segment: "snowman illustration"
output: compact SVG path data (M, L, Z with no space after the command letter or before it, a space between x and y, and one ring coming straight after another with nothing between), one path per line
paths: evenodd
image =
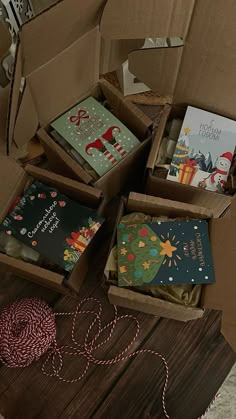
M199 182L198 186L206 189L212 191L223 192L225 188L225 186L230 168L233 156L231 152L224 152L218 159L216 163L216 167L214 171L210 173L208 177L204 178L203 180Z

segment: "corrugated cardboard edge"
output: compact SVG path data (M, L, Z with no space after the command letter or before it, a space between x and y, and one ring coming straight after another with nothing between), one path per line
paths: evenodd
M160 214L162 209L166 210L165 211L165 215L172 217L179 217L184 213L185 217L194 218L198 218L207 219L213 217L213 211L201 206L193 205L171 200L164 199L148 195L131 192L129 195L127 207L130 212L134 211L147 212L147 207L150 215Z
M204 313L203 309L183 306L162 300L151 296L138 293L131 290L115 287L117 286L110 286L108 292L108 297L111 304L121 306L130 309L161 317L169 318L180 321L187 321L197 319L202 317Z
M51 168L57 173L63 171L68 176L74 179L79 179L87 184L92 182L92 177L77 163L49 136L44 128L40 128L37 132L37 137L42 145L48 158Z
M30 175L48 184L53 184L55 187L60 188L61 191L66 190L65 194L66 193L72 193L78 197L77 199L86 200L87 204L98 207L102 199L102 191L97 188L79 182L65 177L35 166L31 165L27 165L24 170Z
M171 109L171 105L167 104L168 105L165 105L161 115L160 122L157 129L152 145L148 159L146 166L147 169L154 169L160 146L163 136L167 121L169 117Z
M104 95L112 106L116 109L116 117L121 120L125 125L129 126L129 128L138 138L143 139L147 136L148 129L151 129L153 122L150 118L128 99L124 97L120 91L105 79L100 79L99 83L102 91ZM122 103L122 107L120 107L119 103ZM135 120L133 123L133 118L135 115Z
M221 329L222 333L233 349L236 351L236 316L235 293L236 288L235 277L235 267L234 263L236 259L236 243L235 239L236 223L236 219L233 210L229 216L212 220L210 232L212 248L212 252L216 279L215 284L205 286L203 295L202 296L202 304L206 307L223 311Z
M63 282L64 276L48 270L36 265L31 264L15 258L0 253L0 266L1 270L5 270L7 272L11 272L23 277L31 280L41 285L44 285L48 287L53 288L61 292L62 289L64 288L62 284Z

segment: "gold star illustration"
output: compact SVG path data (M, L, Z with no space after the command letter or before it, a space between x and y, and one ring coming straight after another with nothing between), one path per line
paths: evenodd
M177 248L171 245L170 241L168 240L164 243L165 242L160 242L160 246L164 249L160 252L160 255L166 255L171 258L172 257L172 253L177 250Z
M121 255L126 255L127 251L125 248L122 248L121 251Z
M185 130L184 131L185 135L188 135L191 131L191 129L187 127L183 129Z
M145 261L142 265L146 271L146 269L149 269L150 265L150 263L146 262Z
M125 266L121 266L120 269L121 274L122 273L126 273L127 271L127 267Z

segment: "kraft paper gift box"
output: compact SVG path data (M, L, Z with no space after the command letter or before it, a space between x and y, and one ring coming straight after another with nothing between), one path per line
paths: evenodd
M168 121L177 118L183 119L186 111L186 107L174 105L166 105L162 113L160 123L156 132L146 165L146 175L145 192L148 194L168 199L175 199L179 201L202 206L212 210L214 217L218 217L228 210L232 201L232 197L222 194L205 190L185 184L183 184L166 179L158 174L155 169L156 168L155 164L160 150L161 142L164 136L166 125ZM191 177L195 168L186 166L182 167L180 172L180 176Z
M17 164L14 160L8 157L0 156L0 188L1 194L0 211L1 223L6 216L8 211L15 199L24 192L24 188L30 178L36 179L50 186L54 187L69 197L88 207L96 209L99 215L103 215L102 208L102 192L96 188L89 186L34 166L28 165L24 169ZM90 259L94 260L95 256L97 257L97 250L98 242L104 234L107 234L106 225L106 220L103 224L94 238L79 259L70 275L66 279L63 275L50 270L6 255L0 252L0 270L3 272L11 272L17 275L53 289L62 293L77 294L89 270Z
M12 88L8 129L8 147L11 154L11 146L14 142L19 147L30 140L38 131L38 136L45 149L52 170L58 173L94 186L102 190L105 198L108 200L134 183L139 186L142 180L147 157L151 141L151 135L152 121L110 84L104 80L99 81L99 73L105 69L111 69L120 59L124 60L124 52L130 43L120 43L125 46L119 49L120 54L115 54L116 49L111 48L113 42L102 40L101 34L103 23L102 15L104 7L104 1L90 0L86 3L75 0L65 0L59 2L24 25L19 32L19 40L16 58L14 81ZM116 115L134 134L141 141L140 145L103 176L96 181L56 143L47 133L47 128L52 121L82 100L90 95L107 100ZM108 52L112 49L115 55L111 54L108 65L106 60ZM23 78L24 84L23 92L19 94L19 88ZM76 13L79 7L80 13Z
M235 276L233 262L236 258L236 254L234 233L236 226L236 201L233 199L230 211L227 216L215 219L213 216L213 211L199 206L160 198L142 194L131 192L127 200L122 199L116 215L116 219L114 231L110 247L110 253L116 242L116 229L123 215L134 212L144 213L153 216L167 216L168 218L185 217L192 219L209 219L209 224L210 238L216 282L211 285L203 285L202 293L199 307L190 307L167 301L137 292L137 286L135 290L119 287L110 283L109 272L105 272L105 280L108 287L108 296L110 303L127 308L140 311L157 316L169 318L181 321L188 321L200 318L204 315L204 308L211 308L223 311L222 324L222 332L235 351L236 349L236 310L234 294L235 286Z

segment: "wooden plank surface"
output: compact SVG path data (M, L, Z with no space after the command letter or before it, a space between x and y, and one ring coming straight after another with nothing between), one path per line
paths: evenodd
M110 366L91 366L86 376L79 383L71 384L60 382L55 378L44 376L41 371L42 360L25 369L9 369L2 366L0 370L0 412L8 419L26 419L37 418L41 419L94 418L164 418L161 403L161 397L164 380L164 369L160 360L149 354L144 354ZM135 314L140 322L141 332L132 350L146 348L158 351L167 359L170 374L166 400L167 408L171 418L182 419L196 419L206 408L224 380L235 360L235 355L220 333L220 313L213 311L207 311L203 319L186 323L178 322L119 309L119 313L128 313ZM1 307L20 296L41 296L58 311L67 311L75 308L76 300L66 297L61 297L56 293L26 281L8 276L1 279L0 303ZM135 333L134 324L128 319L118 324L111 341L95 354L100 359L110 359L124 348ZM91 296L99 299L103 306L102 322L108 323L113 317L113 308L109 304L105 292L100 286L98 276L92 277L84 283L80 295L80 299ZM71 344L71 318L58 320L58 343L63 344ZM80 373L85 362L68 356L65 360L64 372L68 378ZM78 335L82 342L92 318L84 315L79 324Z
M218 312L208 311L203 319L190 322L184 324L179 322L162 319L153 333L144 346L144 348L150 348L157 350L165 356L169 367L169 383L166 398L166 405L170 418L187 419L197 419L207 408L210 402L221 386L223 376L228 374L235 360L235 355L219 332L220 322L220 316ZM164 418L161 400L161 391L164 381L163 365L151 355L138 355L104 401L93 418L152 418Z

